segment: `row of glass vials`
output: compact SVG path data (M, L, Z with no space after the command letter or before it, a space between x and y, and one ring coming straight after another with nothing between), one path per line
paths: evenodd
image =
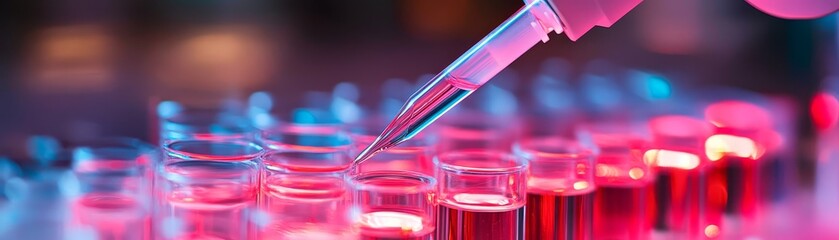
M769 126L726 116L756 112L754 104L728 101L708 106L705 118L665 114L640 122L577 122L566 128L554 126L565 121L490 120L479 113L457 113L418 137L379 154L357 166L351 166L352 158L378 134L384 122L374 118L347 126L285 123L257 131L219 131L217 117L203 123L162 119L159 147L124 139L97 142L73 149L72 176L62 181L75 187L67 199L68 212L63 235L70 239L534 239L697 239L763 237L768 207L784 193L776 180L785 166L782 161L772 157L772 130Z

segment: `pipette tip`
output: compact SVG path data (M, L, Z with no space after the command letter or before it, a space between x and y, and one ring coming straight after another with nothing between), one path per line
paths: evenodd
M384 143L378 139L377 139L366 148L354 159L353 166L355 166L365 161L370 158L377 153L391 146L387 145L389 144Z

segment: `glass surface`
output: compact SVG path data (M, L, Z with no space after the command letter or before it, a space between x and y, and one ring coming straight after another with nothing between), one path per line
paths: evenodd
M438 194L439 210L437 233L439 239L522 239L524 235L524 206L526 202L526 186L527 162L508 153L492 151L457 151L441 154L436 160L438 167L438 178L440 182Z
M356 223L360 228L362 239L432 239L436 226L436 206L434 199L436 188L436 180L429 176L414 172L396 171L369 171L353 177L352 181L354 190L354 202L359 206L361 213L360 218Z

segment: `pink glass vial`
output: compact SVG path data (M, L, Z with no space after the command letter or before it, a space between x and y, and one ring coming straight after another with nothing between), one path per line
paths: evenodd
M592 239L594 192L596 188L594 181L594 161L595 155L591 148L577 141L560 137L536 137L521 141L516 146L516 152L529 162L529 174L527 190L527 210L526 219L527 239L567 239L581 240Z
M437 184L434 178L420 173L408 171L368 171L352 177L354 201L361 213L357 218L356 223L359 227L362 239L370 240L399 239L429 240L434 239L437 217L437 206L435 202Z
M259 239L357 239L357 232L352 224L352 195L347 175L351 160L346 151L336 150L331 152L323 151L312 152L306 151L277 151L267 154L264 158L265 166L262 170L262 189L259 198L259 213L256 218L259 229Z
M158 170L155 189L158 207L155 208L155 239L255 239L256 235L251 219L259 187L259 168L261 161L262 148L250 142L238 141L183 140L171 142L165 146L166 158L162 166Z
M466 150L445 153L438 156L435 162L438 167L438 176L439 184L437 197L439 204L437 227L437 239L474 239L501 240L524 239L525 233L525 213L527 178L527 162L509 153L499 151Z

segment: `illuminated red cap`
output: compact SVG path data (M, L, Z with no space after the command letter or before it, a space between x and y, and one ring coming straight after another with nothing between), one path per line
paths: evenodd
M768 147L776 147L782 143L779 139L779 135L773 135L772 120L769 113L763 108L747 102L731 100L714 103L705 109L705 116L708 121L717 127L715 135L709 137L706 143L706 154L711 161L720 160L724 155L732 155L757 159L765 153Z
M834 96L825 92L821 92L816 95L811 102L810 109L814 123L818 130L827 130L831 129L839 123L839 100Z
M756 131L770 128L772 125L770 114L764 109L756 105L747 102L731 100L714 103L707 107L705 112L705 116L708 121L719 128L736 130L741 131Z
M652 162L654 160L646 160L652 157L659 167L672 167L684 169L693 169L699 166L702 162L702 153L704 152L706 139L712 134L713 130L710 124L703 120L686 116L676 115L666 115L650 119L650 128L653 134L653 149L644 153L645 160Z
M686 116L674 115L667 115L654 118L650 120L650 128L654 135L658 135L672 137L685 138L694 137L701 138L709 136L713 130L709 124L702 120Z

